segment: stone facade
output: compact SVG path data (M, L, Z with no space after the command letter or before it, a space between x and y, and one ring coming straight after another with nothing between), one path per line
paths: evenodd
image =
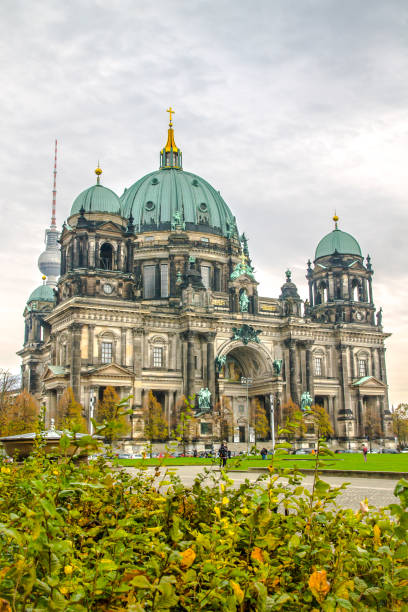
M171 432L177 422L178 408L183 399L206 387L211 393L212 405L228 414L225 435L231 443L251 443L254 436L250 405L256 398L270 420L273 401L275 425L282 423L282 406L291 398L296 404L305 390L328 411L334 431L333 444L359 446L370 434L373 419L378 421L380 444L391 444L392 435L388 403L384 339L380 310L375 318L371 263L357 254L335 252L317 257L313 265L308 263L309 299L303 303L288 272L279 298L259 297L245 236L240 237L235 227L226 232L210 226L211 208L200 204L200 216L196 225L183 223L183 206L168 225L160 221L135 226L132 212L128 218L116 213L82 209L69 217L61 232L61 273L55 293L55 302L29 302L25 311L26 330L24 347L21 351L23 384L47 406L47 419L56 418L61 393L70 385L89 419L106 386L114 386L121 397L132 396L131 440L143 440L143 407L151 389L161 404ZM199 445L210 444L216 431L213 412L198 418L190 437ZM242 384L241 377L251 382Z

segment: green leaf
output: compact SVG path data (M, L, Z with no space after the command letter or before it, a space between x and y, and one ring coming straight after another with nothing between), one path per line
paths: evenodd
M148 589L152 588L152 586L148 580L144 575L137 575L131 580L130 584L136 588L144 589Z

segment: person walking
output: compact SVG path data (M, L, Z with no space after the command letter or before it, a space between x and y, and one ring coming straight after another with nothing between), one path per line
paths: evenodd
M220 458L220 465L221 467L225 467L227 462L228 454L228 448L225 442L223 441L218 453Z
M368 449L366 445L364 445L362 450L364 459L365 464L367 461L367 457Z
M264 446L264 448L262 448L260 452L262 459L263 460L265 460L267 456L267 450Z

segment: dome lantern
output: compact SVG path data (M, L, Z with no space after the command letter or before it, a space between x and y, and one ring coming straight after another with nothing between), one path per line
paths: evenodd
M360 246L356 239L351 235L339 229L338 224L339 218L336 213L333 218L335 229L320 240L316 249L315 256L315 260L319 259L319 258L333 255L336 253L342 255L350 255L362 257L362 254Z
M172 116L175 112L171 107L165 112L169 112L170 118L168 132L168 137L167 142L165 146L160 152L160 170L172 168L182 170L182 152L176 145L174 137L174 133L172 121Z

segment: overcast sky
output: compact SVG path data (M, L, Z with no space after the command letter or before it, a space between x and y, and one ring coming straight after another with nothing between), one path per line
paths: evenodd
M1 143L0 152L1 200L0 253L3 282L0 327L0 367L18 368L19 360L15 353L23 342L23 308L31 291L42 282L36 261L43 249L43 231L50 221L54 138L59 139L57 221L61 226L75 197L94 182L94 168L100 158L104 184L118 193L158 166L160 147L165 144L169 104L177 111L174 117L176 144L182 148L184 169L200 174L219 190L237 218L239 230L246 232L262 295L277 297L289 266L303 298L307 298L305 268L320 239L331 230L334 209L340 217L340 227L357 238L364 254L370 253L374 270L374 298L377 307L383 306L385 330L393 333L386 345L391 402L408 401L408 386L405 361L408 336L408 267L406 243L408 180L406 165L408 146L408 1L389 0L182 0L143 2L139 0L40 0L2 0L0 5Z

